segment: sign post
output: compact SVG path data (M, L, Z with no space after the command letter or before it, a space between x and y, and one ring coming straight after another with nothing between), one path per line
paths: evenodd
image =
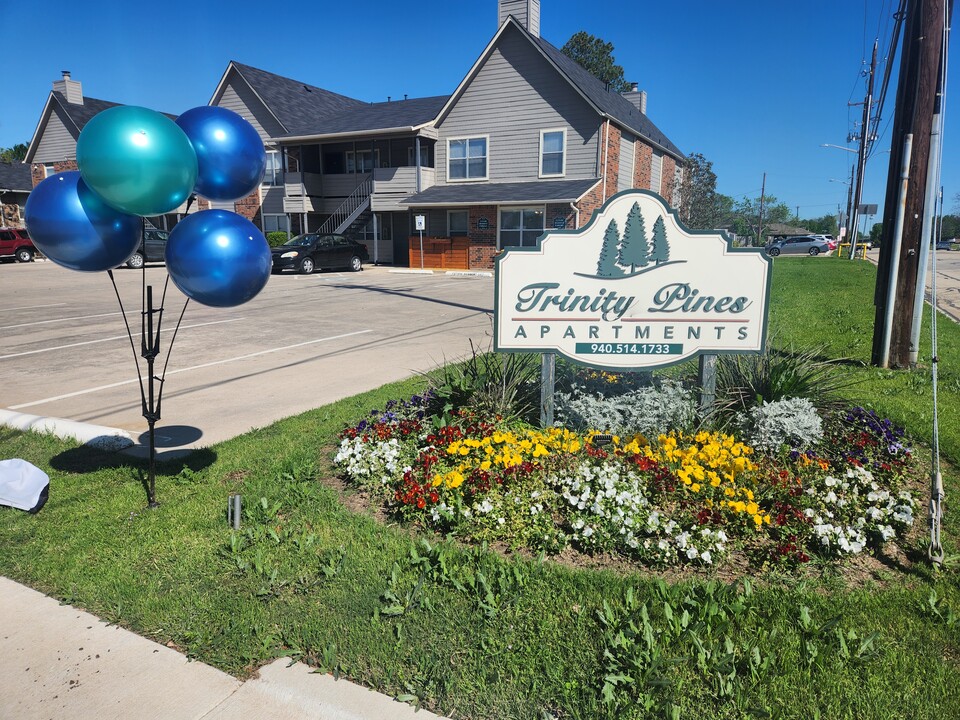
M420 261L421 269L424 269L423 244L423 232L425 228L425 215L415 215L415 228L419 231L420 243Z

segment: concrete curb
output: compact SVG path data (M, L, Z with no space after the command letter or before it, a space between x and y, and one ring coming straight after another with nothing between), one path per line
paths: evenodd
M62 439L74 439L84 444L106 451L119 451L135 444L130 434L121 429L84 423L63 419L26 414L0 408L0 425L26 431L33 431L52 434Z

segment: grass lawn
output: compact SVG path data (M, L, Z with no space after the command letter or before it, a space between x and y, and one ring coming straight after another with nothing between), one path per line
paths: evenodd
M339 430L392 399L407 397L423 387L416 377L286 420L160 467L156 484L160 508L145 510L144 464L30 433L0 430L0 457L27 459L51 475L51 499L38 515L0 510L0 573L241 677L277 656L290 656L454 718L889 718L960 717L960 588L955 564L957 522L948 511L943 530L949 563L938 572L925 564L925 507L919 514L918 531L902 552L870 562L808 567L798 574L765 567L659 574L623 563L593 568L589 559L512 556L419 533L383 519L333 477L332 458ZM843 391L850 400L906 426L924 457L932 435L929 329L924 332L920 368L911 372L870 368L875 268L866 262L792 257L774 262L771 340L779 349L822 347L825 357L848 360L836 369L850 381ZM960 459L960 328L945 320L939 323L940 440L948 501L956 489ZM233 533L226 521L227 496L241 492L245 506L242 530Z

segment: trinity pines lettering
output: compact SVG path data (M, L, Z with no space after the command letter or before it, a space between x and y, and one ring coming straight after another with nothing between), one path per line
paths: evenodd
M522 313L551 311L568 312L598 312L604 321L619 321L636 302L636 296L621 295L614 290L599 289L595 295L580 294L573 288L567 289L565 293L552 292L560 287L559 283L529 283L518 291L515 310ZM685 312L741 314L753 303L747 297L715 296L701 294L700 290L692 287L687 283L671 283L657 290L653 297L653 305L648 308L648 312L667 313L681 313Z

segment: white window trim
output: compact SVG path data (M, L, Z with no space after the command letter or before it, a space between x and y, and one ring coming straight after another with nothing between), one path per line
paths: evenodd
M503 250L502 241L503 224L502 215L504 211L511 212L530 210L534 211L539 210L543 218L544 226L541 230L541 234L546 231L546 205L536 205L523 204L525 205L507 206L502 205L498 207L497 220L497 250ZM511 246L509 247L530 247L532 246Z
M272 157L276 159L278 175L277 182L267 182L268 173L266 171L263 179L260 186L267 187L278 187L283 186L284 182L283 177L283 162L284 158L281 149L266 147L265 154L268 159ZM270 164L268 161L266 167L269 171Z
M538 161L538 176L541 178L565 177L566 171L567 144L566 139L566 128L548 128L540 131L540 139ZM561 169L560 173L555 173L545 174L543 171L544 145L544 136L548 133L558 133L562 133L563 143Z
M454 210L447 210L447 236L452 238L453 234L451 227L450 216L454 213L462 213L467 216L467 220L465 233L469 233L469 210L463 209L458 209Z
M472 135L468 136L461 136L448 138L446 144L446 179L448 183L457 183L480 182L488 181L490 173L491 145L489 135ZM452 179L450 175L450 164L451 160L450 151L450 144L455 141L470 140L478 140L480 139L485 140L486 146L486 172L483 177L471 178L462 178ZM469 167L469 153L466 159Z

